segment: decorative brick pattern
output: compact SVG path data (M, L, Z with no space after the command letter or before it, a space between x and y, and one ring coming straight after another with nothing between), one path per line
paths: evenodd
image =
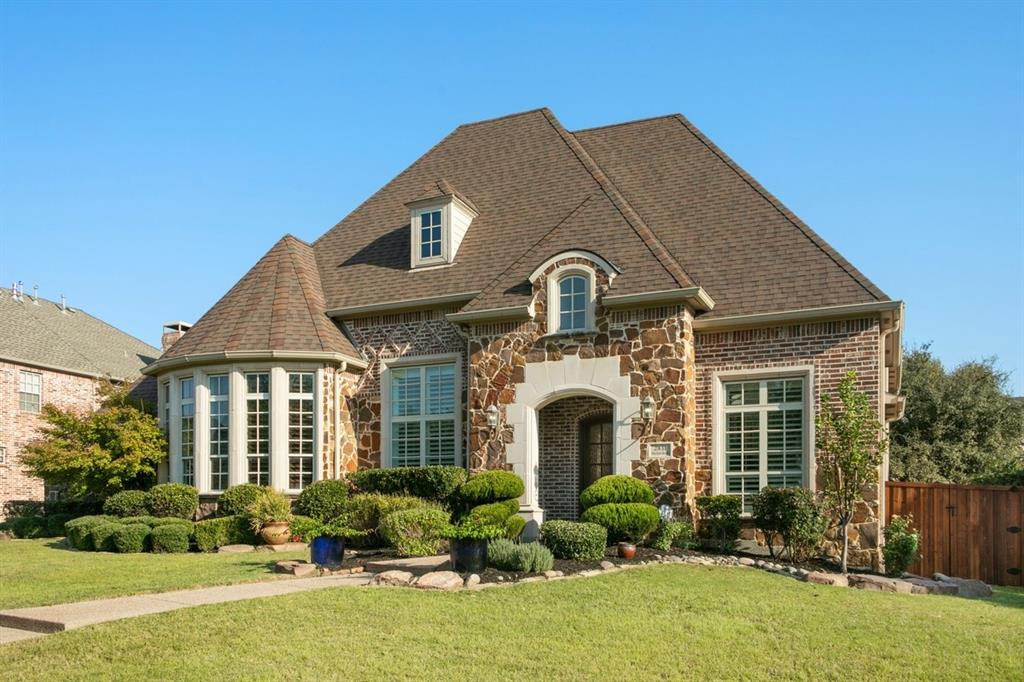
M599 416L606 416L611 420L612 404L594 396L574 396L555 401L538 412L539 464L538 480L539 504L545 512L545 519L561 519L576 520L579 516L579 494L581 490L581 426L584 421Z

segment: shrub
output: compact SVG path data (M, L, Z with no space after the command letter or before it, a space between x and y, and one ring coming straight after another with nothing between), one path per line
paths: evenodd
M219 497L217 503L217 516L232 516L240 514L245 514L247 509L266 487L255 484L247 483L228 487Z
M116 520L114 517L99 515L93 516L82 516L65 523L65 530L67 538L70 543L75 549L84 550L93 550L91 537L90 535L93 527L101 524L109 523Z
M336 480L322 480L313 483L302 490L296 502L296 512L321 522L326 522L336 518L345 511L345 504L348 493L347 485L344 481Z
M541 536L543 544L548 547L556 558L580 561L602 560L607 543L607 530L602 526L591 523L579 523L562 520L552 520L541 524Z
M492 541L488 544L488 563L492 566L501 570L517 572L538 573L550 570L554 564L554 556L548 548L538 543L527 543L519 544L505 538L500 538Z
M118 521L111 521L93 526L89 533L88 543L93 551L102 551L111 552L115 551L115 547L113 543L113 536L116 530L123 525Z
M454 466L429 466L427 467L407 467L367 469L349 474L349 479L360 492L397 496L413 496L434 501L450 507L460 487L467 481L467 473L463 468Z
M884 530L885 543L882 550L887 575L898 577L905 573L911 564L918 558L919 534L912 529L913 518L909 515L905 517L893 516Z
M608 530L608 539L612 542L625 541L640 542L657 527L661 520L658 510L650 504L640 503L606 503L594 506L585 510L581 516L581 521L595 523L602 526Z
M509 500L481 505L474 507L470 510L469 515L474 516L491 525L503 525L510 517L518 512L520 506L518 499L509 499Z
M427 556L439 553L441 546L441 532L448 526L449 514L444 510L433 508L421 508L396 511L386 515L380 523L379 532L386 542L395 548L400 556Z
M300 538L300 541L309 542L314 533L322 526L321 522L307 516L295 515L292 519L289 526L291 534Z
M753 517L756 528L763 533L770 555L774 558L776 554L774 546L775 536L781 538L784 550L793 561L799 562L804 560L814 553L822 541L827 525L827 521L811 492L802 488L773 488L765 487L753 498Z
M691 548L694 543L694 528L689 522L678 520L672 520L666 521L662 520L650 537L648 543L650 547L662 551L667 551L673 547L684 548Z
M374 493L357 495L350 497L346 505L346 513L349 524L355 529L369 532L367 537L359 541L360 545L374 545L379 544L383 541L378 531L382 519L392 512L409 509L440 508L437 504L416 497L383 495Z
M505 537L513 540L519 537L525 528L526 524L526 520L516 514L507 518L502 527L505 532Z
M144 552L149 547L151 532L151 528L145 524L118 524L112 535L112 540L115 551L122 553L137 553Z
M701 515L698 530L699 537L708 543L718 547L722 551L728 551L733 548L739 536L741 528L740 514L742 506L741 499L737 496L729 495L699 496L695 502Z
M156 517L175 517L192 520L198 507L198 491L190 485L174 483L156 485L147 492L146 504L149 514Z
M166 524L152 528L151 537L152 552L157 553L185 553L189 550L191 531L190 527L179 524Z
M199 521L194 524L193 537L198 550L204 552L212 552L222 546L233 544L255 544L256 538L249 524L247 517L240 515L229 517L221 517Z
M148 513L147 506L147 492L139 490L126 490L113 494L103 502L103 513L107 515L122 517L142 516Z
M471 507L520 497L525 493L525 487L523 482L516 473L500 470L492 470L479 473L471 477L459 490L459 497L464 504Z
M190 533L194 525L193 521L173 517L157 518L149 517L152 519L149 525L154 528L167 525L180 525L189 529Z
M118 519L119 522L124 524L139 523L145 524L153 528L161 520L156 517L145 515L141 516L136 516L126 517ZM175 519L179 521L187 521L184 519ZM173 518L172 516L167 518Z
M654 501L654 491L647 482L627 475L608 475L599 479L585 489L580 495L581 506L584 510L600 504L617 503L640 503L652 505Z
M4 525L7 529L11 531L15 537L25 539L48 537L46 517L34 516L20 516L8 519Z
M248 518L253 531L258 531L268 524L290 521L292 517L291 510L291 501L287 496L275 490L268 488L263 488L255 497L244 513Z
M74 517L70 514L60 513L45 516L47 534L51 537L65 536L65 523L69 521Z

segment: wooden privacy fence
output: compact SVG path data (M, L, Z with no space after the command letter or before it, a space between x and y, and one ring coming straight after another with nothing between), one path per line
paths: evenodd
M914 527L920 533L920 558L908 571L928 577L935 571L953 576L979 579L995 585L1024 586L1024 489L1002 486L958 485L896 482L890 481L886 483L886 521L894 515L913 515Z

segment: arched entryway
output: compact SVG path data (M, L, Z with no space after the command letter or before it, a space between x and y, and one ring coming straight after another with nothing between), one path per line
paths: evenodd
M559 399L546 405L537 412L538 428L538 465L537 480L538 504L543 509L546 520L559 519L576 520L579 516L579 492L596 479L614 472L614 459L613 404L602 398L590 395L578 395Z

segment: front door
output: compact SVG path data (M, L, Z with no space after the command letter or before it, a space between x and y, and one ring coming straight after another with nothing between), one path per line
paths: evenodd
M581 490L600 478L613 473L613 450L612 423L610 414L582 421L580 438L581 450Z

